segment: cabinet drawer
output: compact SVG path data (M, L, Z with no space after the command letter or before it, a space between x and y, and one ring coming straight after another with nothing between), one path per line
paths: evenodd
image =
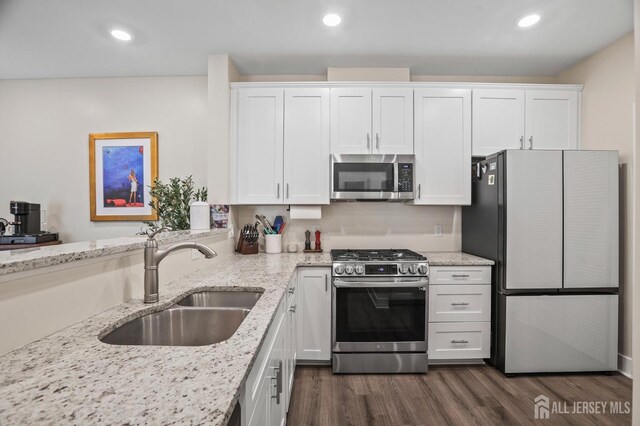
M491 285L435 285L429 287L429 322L454 322L477 321L490 321L491 303Z
M429 340L428 344L429 350L428 357L432 360L477 359L488 358L490 355L490 322L459 322L455 323L429 323Z
M447 284L491 284L491 266L472 267L466 266L461 267L441 266L435 266L430 268L430 285Z

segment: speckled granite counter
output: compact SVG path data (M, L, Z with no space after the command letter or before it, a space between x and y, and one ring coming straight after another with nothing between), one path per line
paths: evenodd
M489 266L494 265L494 261L461 252L419 252L427 257L430 265L433 266Z
M229 418L289 281L297 266L330 266L329 253L318 255L294 254L244 256L231 254L213 265L196 271L160 287L160 303L149 306L137 298L0 357L0 425L27 424L199 424L224 425ZM263 295L231 338L218 344L197 347L119 346L104 344L97 339L130 319L165 309L190 293L210 288L227 289L265 290ZM481 259L458 253L427 253L434 265L470 264L478 265Z
M230 255L211 266L189 274L160 288L160 303L149 306L137 298L0 357L0 425L27 424L202 424L221 425L226 423L296 265L330 265L329 254L317 255L292 254L272 255L261 254L253 256ZM200 290L214 287L220 289L263 289L264 293L233 336L228 340L214 345L194 347L120 346L104 344L97 337L138 316L165 309L187 294Z
M144 244L147 236L135 236L64 244L30 249L21 249L5 251L0 251L0 275L26 271L65 263L117 254L144 248ZM189 240L196 240L225 234L229 231L225 229L213 229L209 231L176 231L158 234L156 238L159 244L167 244Z

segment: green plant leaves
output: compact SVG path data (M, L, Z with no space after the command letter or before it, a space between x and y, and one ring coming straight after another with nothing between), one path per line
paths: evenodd
M192 200L199 201L206 201L207 197L207 188L203 187L194 191L194 185L192 175L182 179L176 177L169 179L169 183L164 183L157 178L150 188L150 194L152 198L149 204L157 213L159 218L159 222L152 222L148 221L144 223L154 229L165 226L175 230L186 230L190 228L190 205Z

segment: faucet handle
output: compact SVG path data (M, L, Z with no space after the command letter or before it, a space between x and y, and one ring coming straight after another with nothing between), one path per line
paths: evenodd
M150 233L151 229L147 230L148 239L153 240L157 234L162 232L164 231L168 231L171 229L167 227L162 227L160 228L155 230Z

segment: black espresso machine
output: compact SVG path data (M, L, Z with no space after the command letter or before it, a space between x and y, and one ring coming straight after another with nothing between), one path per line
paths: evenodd
M41 221L40 204L24 202L25 201L10 201L10 211L14 216L14 220L12 223L14 226L14 231L12 235L0 235L0 245L15 244L36 244L54 241L58 240L58 233L42 232L41 227ZM4 234L4 228L2 233Z

